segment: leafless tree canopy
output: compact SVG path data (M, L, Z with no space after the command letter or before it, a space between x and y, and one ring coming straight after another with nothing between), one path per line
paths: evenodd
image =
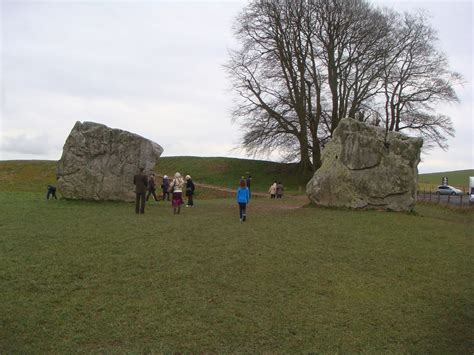
M285 153L288 160L299 159L303 169L317 170L321 163L321 149L343 117L352 117L377 125L383 125L387 131L405 131L422 136L430 143L446 148L446 135L454 135L450 118L435 113L435 105L440 102L450 102L459 100L453 88L462 78L450 70L445 56L437 50L435 32L423 15L399 14L391 10L374 8L365 0L258 0L250 3L236 19L234 31L241 47L231 52L226 68L233 86L239 96L232 118L240 123L244 131L242 146L250 153L263 153L278 149Z

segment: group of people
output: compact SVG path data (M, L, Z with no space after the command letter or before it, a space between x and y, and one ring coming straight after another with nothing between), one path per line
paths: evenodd
M180 214L182 205L184 204L183 197L183 190L188 201L186 207L193 207L194 203L193 198L195 191L195 185L190 175L186 175L184 179L178 171L171 180L164 174L161 184L162 196L162 201L170 201L171 194L171 203L174 214ZM145 210L145 204L152 195L156 202L159 200L156 194L156 185L157 187L155 172L148 175L144 173L144 168L140 168L138 173L134 176L133 180L136 195L135 202L135 210L136 214L144 214ZM247 207L251 198L251 192L250 188L252 179L250 175L242 177L236 192L236 197L239 208L239 215L241 223L247 221ZM281 182L274 181L269 190L270 198L282 198L284 188ZM51 197L57 199L56 194L56 187L48 185L47 200Z
M278 198L278 199L282 198L284 189L284 187L281 181L274 181L272 185L270 187L268 193L269 191L270 197L271 199Z
M195 190L195 186L190 175L186 175L184 179L179 172L176 172L173 179L170 180L167 175L164 175L161 183L162 195L162 200L170 201L170 193L171 195L171 206L172 204L174 214L179 214L184 203L183 198L183 190L185 191L185 195L188 199L186 207L192 207L194 204L193 197ZM151 173L149 176L144 173L144 168L140 168L140 172L134 176L133 182L135 186L136 199L135 200L135 212L138 214L143 214L145 210L145 202L149 200L150 195L154 197L155 201L159 201L156 195L156 185L155 174Z

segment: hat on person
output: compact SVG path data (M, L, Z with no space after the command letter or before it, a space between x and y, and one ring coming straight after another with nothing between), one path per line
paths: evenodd
M191 176L190 175L186 175L185 179L188 180L192 179L191 178Z
M166 175L164 175L163 178L166 179L169 177Z
M176 178L180 178L181 176L182 175L178 172L176 172L174 176Z

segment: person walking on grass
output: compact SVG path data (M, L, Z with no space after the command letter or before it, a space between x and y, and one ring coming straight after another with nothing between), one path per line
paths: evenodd
M247 188L245 179L241 179L236 195L239 208L240 222L245 222L247 217L246 208L250 200L250 193L248 188Z
M275 198L277 190L277 183L275 180L271 186L270 186L269 190L270 198L273 199Z
M170 197L169 188L170 183L167 175L164 175L162 181L161 187L163 194L162 200L164 201L165 199L168 201L170 201Z
M148 179L147 175L143 173L145 168L141 167L139 169L139 173L134 176L133 182L135 186L136 199L135 200L135 210L136 214L141 213L139 214L144 214L145 206L145 195L147 191Z
M158 201L156 194L156 190L155 175L156 174L152 173L151 174L148 179L148 191L146 196L146 200L147 202L151 194L154 197L155 201Z
M186 195L188 199L188 201L186 207L193 207L193 197L195 189L195 186L190 175L186 175Z
M175 172L174 178L170 184L169 189L172 193L172 201L173 213L176 214L180 214L180 210L182 203L183 205L182 192L185 185L185 181L184 180L179 172Z
M276 191L276 197L277 199L281 199L283 195L284 187L280 180L277 184Z

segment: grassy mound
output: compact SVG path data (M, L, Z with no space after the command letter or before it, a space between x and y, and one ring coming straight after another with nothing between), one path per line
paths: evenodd
M280 180L284 183L286 192L297 193L304 193L306 183L310 178L309 174L303 175L295 164L284 164L264 161L228 158L173 157L162 157L154 170L159 174L171 176L178 171L183 175L190 174L197 183L209 184L232 189L236 189L242 176L252 174L252 190L266 192L274 180ZM44 191L48 184L55 184L56 161L0 161L0 191ZM229 196L223 192L217 192L204 188L197 192L202 197Z
M216 157L162 157L159 161L155 169L159 174L171 176L178 171L182 174L188 174L192 176L194 181L214 185L221 186L233 189L237 187L241 177L250 174L252 177L252 189L256 191L266 192L274 180L282 181L286 191L299 192L304 192L307 182L311 178L311 174L302 174L296 164L286 164L264 161Z
M28 161L0 161L0 192L8 191L43 192L46 194L46 188L48 184L56 185L56 171L57 161Z
M178 171L182 174L190 174L195 182L228 188L235 189L242 175L252 174L252 187L253 191L267 192L270 185L274 180L282 181L285 186L285 191L294 194L304 194L307 181L311 178L311 174L302 174L297 165L255 160L215 157L164 157L159 160L155 170L158 174L171 176ZM47 184L55 184L56 161L0 161L0 191L15 191L38 192L45 191ZM469 176L474 176L474 170L462 170L464 171L445 172L419 175L420 188L426 190L433 189L440 183L443 176L448 176L450 185L466 188ZM208 188L200 188L197 193L201 198L230 196L228 193L216 191Z

